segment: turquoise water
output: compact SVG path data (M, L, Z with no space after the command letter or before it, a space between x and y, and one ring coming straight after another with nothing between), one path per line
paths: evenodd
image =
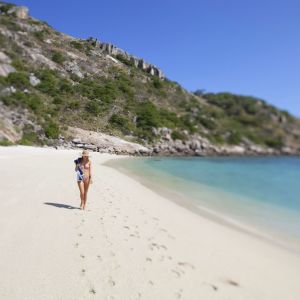
M264 228L267 232L274 235L278 233L286 236L295 238L300 240L300 157L257 157L249 158L231 157L205 158L201 157L185 158L155 158L136 158L117 160L118 167L134 174L139 179L159 188L171 191L182 198L189 198L195 205L224 215L242 224L249 224L260 229Z

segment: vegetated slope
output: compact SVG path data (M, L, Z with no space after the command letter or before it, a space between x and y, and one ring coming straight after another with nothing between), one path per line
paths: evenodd
M119 53L115 54L103 49L95 39L80 40L54 30L46 23L27 16L26 9L3 3L0 7L0 89L2 121L0 123L0 131L2 135L2 144L13 142L25 144L55 144L60 135L64 135L69 126L95 131L104 132L146 145L156 153L191 154L215 154L296 153L300 153L300 121L288 113L278 109L257 98L226 93L215 94L198 92L189 93L177 83L151 74L145 69L138 67L133 60Z

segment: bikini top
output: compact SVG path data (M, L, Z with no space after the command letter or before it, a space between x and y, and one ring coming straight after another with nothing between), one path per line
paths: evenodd
M84 164L82 160L78 159L74 161L76 163L74 164L80 165L78 166L82 169L86 169L86 170L90 169L90 163L88 162Z
M85 169L89 169L90 167L90 163L89 162L85 164L81 163L80 166L81 166Z

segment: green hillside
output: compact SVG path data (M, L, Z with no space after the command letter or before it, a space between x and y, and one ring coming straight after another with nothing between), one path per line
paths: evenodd
M101 49L93 39L82 40L76 39L56 31L46 23L29 17L23 18L10 11L14 6L2 3L0 7L0 43L1 47L0 64L0 75L2 66L2 76L0 76L0 95L5 111L18 111L31 121L16 129L20 131L22 136L16 143L27 144L55 144L59 136L64 134L69 126L111 134L152 147L159 143L173 143L178 140L187 145L197 138L207 139L210 144L216 147L224 145L239 145L243 147L257 145L265 149L270 148L280 152L284 148L290 148L293 153L298 153L300 148L300 127L298 119L258 98L227 93L212 94L199 91L192 93L188 92L177 83L165 78L161 78L135 66L133 61L122 54L110 55ZM171 137L163 136L161 128L166 128ZM9 65L13 71L5 74L5 66ZM8 138L2 138L2 144L10 143Z

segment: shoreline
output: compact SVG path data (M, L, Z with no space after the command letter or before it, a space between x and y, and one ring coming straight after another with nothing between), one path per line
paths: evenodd
M159 195L180 206L200 216L246 234L253 237L289 251L298 255L300 255L300 241L297 239L292 239L291 237L283 236L279 232L269 231L261 225L255 225L235 219L233 216L226 215L226 212L221 212L214 209L206 207L202 204L198 204L188 196L184 196L178 192L172 191L168 187L166 188L154 183L145 177L140 176L131 170L129 170L122 166L118 165L116 159L112 159L107 161L103 164L117 170L121 173L134 179L141 184L150 189ZM270 236L275 233L275 237ZM129 159L126 156L122 158ZM133 156L132 159L136 159Z
M300 274L300 256L286 250L189 211L141 184L133 178L105 165L109 159L119 160L121 156L95 153L91 153L93 164L93 183L90 188L86 212L79 210L79 194L72 161L78 154L78 150L56 150L21 146L12 148L0 147L0 159L4 171L0 181L1 204L0 215L0 245L1 253L0 298L13 300L24 299L36 300L41 299L47 300L60 299L68 300L95 299L131 299L150 300L157 299L174 300L222 299L245 300L297 300L300 296L300 288L298 281Z

